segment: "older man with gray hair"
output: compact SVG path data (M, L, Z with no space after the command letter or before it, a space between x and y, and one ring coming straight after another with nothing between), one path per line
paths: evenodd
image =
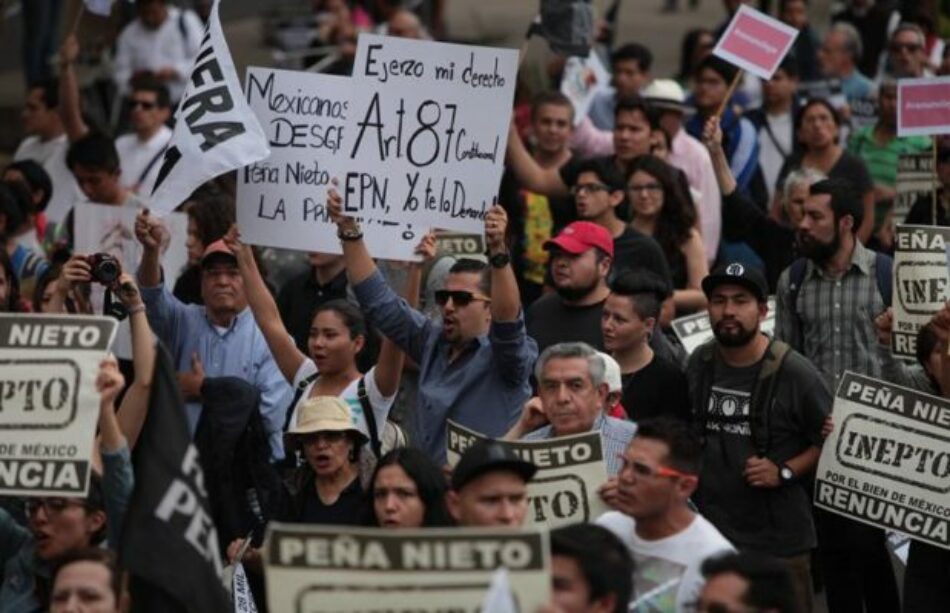
M875 94L875 87L873 81L859 71L857 67L862 57L863 45L860 34L856 28L850 24L838 21L830 27L818 51L818 60L822 74L828 78L836 78L840 80L843 93L850 104L853 100L873 98Z
M608 474L612 479L621 469L621 456L635 433L637 427L631 422L607 416L605 410L609 389L605 374L605 363L599 352L586 343L572 342L552 345L543 351L535 365L535 375L538 382L539 396L526 403L522 416L506 437L534 441L595 431L600 431Z

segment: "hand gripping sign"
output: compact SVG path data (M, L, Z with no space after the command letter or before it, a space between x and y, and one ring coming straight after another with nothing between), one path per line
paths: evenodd
M950 134L950 77L935 78L903 79L898 80L898 136Z
M741 5L714 49L713 54L763 79L769 80L794 42L799 31L746 5Z
M117 321L111 318L101 317L0 314L0 496L54 496L81 497L86 495L99 410L99 398L94 386L98 367L114 337Z

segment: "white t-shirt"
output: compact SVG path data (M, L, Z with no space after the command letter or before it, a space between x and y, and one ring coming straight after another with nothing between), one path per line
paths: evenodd
M773 198L779 173L785 161L781 149L787 154L791 154L793 148L792 137L792 117L790 112L778 115L767 115L766 119L769 129L765 127L759 130L758 139L760 148L759 153L759 162L768 191L770 200Z
M120 179L123 186L130 189L134 189L138 194L149 195L161 165L161 159L157 159L160 153L172 136L172 131L166 126L162 125L156 133L146 142L142 143L134 133L122 135L115 140L115 146L120 160L121 174ZM152 165L143 179L142 174L151 162Z
M634 596L630 606L630 612L675 613L697 599L704 583L701 571L701 563L707 558L720 553L734 551L733 545L710 523L698 513L688 528L667 538L651 541L641 539L635 532L635 519L622 513L613 511L598 517L596 523L610 530L628 547L634 560Z
M373 410L379 437L382 433L395 398L395 394L387 397L382 395L375 380L375 365L363 376L368 401ZM369 439L369 432L364 415L363 408L358 397L358 391L359 379L356 379L338 396L350 406L356 427ZM295 391L300 383L318 372L316 364L309 357L299 367L292 384ZM289 423L291 428L296 424L299 404L311 396L316 378L305 387L297 406L293 407L291 419Z
M75 202L83 199L84 197L73 175L69 170L66 164L66 156L69 144L66 134L44 142L36 136L29 136L21 142L14 155L14 161L32 160L43 166L50 178L53 190L45 212L48 220L55 223L61 222Z

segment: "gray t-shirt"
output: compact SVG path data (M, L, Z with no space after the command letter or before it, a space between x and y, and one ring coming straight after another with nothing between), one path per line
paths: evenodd
M772 488L748 486L743 474L747 459L756 455L750 422L750 398L759 370L759 364L735 369L722 362L717 350L711 363L700 359L694 354L688 366L692 376L701 368L714 368L711 389L707 392L695 389L702 377L690 376L691 393L705 393L705 412L696 418L704 438L704 463L695 500L704 516L740 549L747 549L778 556L790 556L809 550L817 544L808 494L802 480ZM780 371L767 421L768 435L767 457L780 466L812 445L821 445L820 428L831 407L833 395L813 366L799 354L790 351Z

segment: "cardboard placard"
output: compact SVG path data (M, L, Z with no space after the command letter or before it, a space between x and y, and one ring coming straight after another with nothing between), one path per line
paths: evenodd
M74 315L64 316L1 313L0 318L0 495L40 497L52 496L83 497L87 494L93 449L99 414L99 395L94 387L99 366L114 338L117 322L113 318Z
M817 470L814 499L817 506L860 522L903 533L913 538L944 548L950 548L950 407L950 401L847 371L842 377L836 393L833 411L835 428L824 444Z
M495 570L501 566L507 569L513 597L520 611L534 611L548 600L550 589L550 555L547 533L537 530L474 529L470 528L399 530L274 523L267 525L265 568L269 609L289 613L377 612L381 608L422 613L451 611L477 613L490 586Z
M769 80L798 36L798 30L744 4L739 8L713 50L713 54L763 79Z
M936 135L950 133L950 77L939 77L935 78L898 79L898 104L897 119L898 136L925 135Z
M916 355L916 338L918 330L929 322L932 316L943 307L946 300L950 298L950 279L948 275L946 252L945 246L950 238L950 228L927 226L898 225L895 234L895 250L893 270L893 317L891 341L892 353L897 356L914 359Z
M550 528L577 523L590 523L609 509L600 497L597 489L607 481L607 473L603 455L603 447L599 431L539 441L497 441L510 447L522 458L532 462L538 467L538 471L528 486L528 512L525 519L525 526L545 526ZM466 449L477 441L489 438L449 420L447 424L447 456L449 465L454 467Z

